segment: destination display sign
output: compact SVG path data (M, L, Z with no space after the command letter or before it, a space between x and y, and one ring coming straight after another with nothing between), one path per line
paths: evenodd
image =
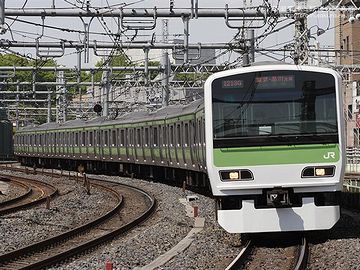
M281 75L277 76L267 76L255 77L256 90L257 89L264 89L285 88L295 88L295 76L293 75Z

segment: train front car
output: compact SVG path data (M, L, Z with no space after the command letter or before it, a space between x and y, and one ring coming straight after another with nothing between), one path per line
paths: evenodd
M284 65L265 65L249 67L217 73L208 78L205 85L205 113L207 169L213 194L217 200L217 214L219 223L227 232L240 233L320 230L331 228L338 220L340 216L339 202L344 170L344 137L342 101L340 88L341 80L338 74L330 69L306 66Z

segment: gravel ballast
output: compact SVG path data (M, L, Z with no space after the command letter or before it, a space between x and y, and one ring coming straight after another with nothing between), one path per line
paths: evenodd
M157 200L158 206L155 214L141 225L125 235L119 237L90 253L64 265L54 267L50 269L105 269L105 261L111 261L115 269L132 269L145 266L169 250L184 238L194 226L194 219L186 216L185 206L178 201L185 196L180 188L165 185L159 183L121 177L99 176L91 176L100 179L105 179L135 186L143 189L153 195ZM3 240L0 249L0 253L13 249L39 238L67 229L77 222L82 222L78 213L91 214L110 199L108 195L93 193L90 200L82 186L78 187L73 184L65 187L61 193L68 197L61 196L52 202L52 210L47 210L43 207L16 213L16 214L0 217ZM194 236L194 240L187 249L157 269L224 269L235 257L241 249L241 243L239 235L229 234L219 227L215 219L214 208L214 201L209 198L196 194L199 198L198 204L200 216L205 218L205 226L203 230ZM339 222L330 232L310 234L310 245L311 251L309 269L360 269L358 265L357 252L360 248L360 222L344 214ZM191 191L186 191L186 195L195 195ZM281 270L281 260L277 268ZM19 235L15 239L14 235ZM276 258L272 261L277 262Z

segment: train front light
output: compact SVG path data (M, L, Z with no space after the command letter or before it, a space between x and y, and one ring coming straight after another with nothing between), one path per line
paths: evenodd
M307 167L303 169L301 176L302 178L319 177L333 177L335 173L335 166L320 166L318 167Z
M316 168L315 171L315 176L325 176L325 169L323 168Z
M249 170L243 169L241 170L236 170L220 171L220 176L222 181L230 181L247 180L254 180L252 172Z

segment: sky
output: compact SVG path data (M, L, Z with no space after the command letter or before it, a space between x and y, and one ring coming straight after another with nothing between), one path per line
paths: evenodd
M82 35L53 30L11 20L6 18L6 22L10 27L11 31L8 30L1 38L23 42L28 41L33 43L37 37L41 41L59 41L59 38L68 40L79 41L83 39ZM212 19L199 18L190 20L190 43L207 43L228 42L232 40L237 31L226 26L224 18ZM334 42L334 34L332 29L334 22L332 14L324 12L317 12L309 17L308 24L313 37L309 40L312 44L316 41L320 42L320 46L333 46ZM8 0L5 3L6 8L22 8L25 4L25 8L50 8L54 2L56 8L74 7L74 5L81 6L83 1L75 0ZM169 8L169 0L135 0L119 2L118 0L90 0L91 6L106 7L125 3L132 8L152 8L155 6L159 8ZM294 39L294 27L292 26L277 33L272 34L259 44L260 47L269 48L275 48L281 46ZM83 24L79 18L60 18L52 17L44 19L44 24L71 29L83 30ZM225 2L232 8L244 7L244 1L234 0L218 1L220 0L198 0L199 8L225 8ZM116 32L118 27L116 18L105 18L107 29L103 25L100 19L94 19L91 24L90 30L93 32L104 33L110 29L112 32ZM175 37L182 37L183 31L183 24L180 18L169 19L169 41ZM155 33L157 42L161 40L161 19L158 19L157 26L154 31L140 31L134 41L146 41L150 40L150 36ZM74 50L67 49L64 57L55 59L58 63L69 67L73 67L77 65L77 58ZM268 2L273 6L279 5L280 11L296 5L290 0L280 0L280 2L273 0ZM189 8L191 5L191 0L174 0L175 4L175 8ZM82 67L92 67L100 59L91 53L89 63L82 63ZM110 41L108 37L103 35L90 34L90 40L103 41ZM36 53L33 49L22 48L17 51L23 54L35 57ZM41 18L31 17L19 17L19 19L42 24ZM218 58L218 62L230 61L238 56L234 54ZM310 0L303 4L307 6L316 6L322 3L317 0ZM255 6L263 2L259 0L254 0L251 2L247 0L246 6ZM272 59L257 53L256 58L259 61ZM315 34L318 27L327 31L319 37ZM273 58L282 58L282 53L269 54ZM261 35L266 27L255 31L255 36ZM283 25L291 21L290 19L282 18L283 22L278 25ZM134 33L130 31L126 34L130 39ZM88 18L83 19L88 22Z

